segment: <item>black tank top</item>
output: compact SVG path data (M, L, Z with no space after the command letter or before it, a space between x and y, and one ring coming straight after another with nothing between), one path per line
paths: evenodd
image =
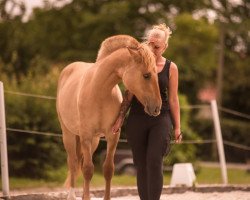
M163 114L169 111L168 91L169 85L169 70L171 62L172 61L166 60L164 67L161 72L158 73L158 80L159 86L162 102L161 114ZM144 107L134 95L131 104L130 114L146 114L144 110Z

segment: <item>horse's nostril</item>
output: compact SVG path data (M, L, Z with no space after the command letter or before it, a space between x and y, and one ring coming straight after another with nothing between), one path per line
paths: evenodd
M155 110L156 115L159 111L160 110L158 106L157 106Z

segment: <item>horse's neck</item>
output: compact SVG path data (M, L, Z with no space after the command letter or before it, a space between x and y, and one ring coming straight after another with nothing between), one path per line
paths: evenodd
M105 94L107 94L107 92L111 92L115 85L121 82L123 72L128 65L128 61L129 63L130 61L129 53L124 49L121 49L104 59L99 62L96 63L96 70L94 79L93 83L94 83L95 90L101 92Z

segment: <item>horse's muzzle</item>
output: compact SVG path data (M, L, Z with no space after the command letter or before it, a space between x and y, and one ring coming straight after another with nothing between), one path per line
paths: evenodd
M149 105L145 106L145 109L144 109L146 113L150 115L151 116L158 116L160 114L161 106L147 106Z

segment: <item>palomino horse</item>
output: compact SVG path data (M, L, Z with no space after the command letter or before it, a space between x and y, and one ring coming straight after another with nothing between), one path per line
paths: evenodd
M108 38L104 41L101 46L96 63L75 62L69 65L62 71L59 79L57 97L57 110L63 134L63 141L67 154L67 161L69 170L67 179L70 189L68 200L76 200L74 189L77 173L81 169L84 177L83 194L84 200L90 200L90 195L89 188L94 169L92 160L92 156L98 145L101 136L105 136L107 143L107 152L103 167L103 171L106 183L104 200L110 200L110 195L111 179L114 172L114 155L120 134L113 134L111 130L114 123L118 115L122 100L121 92L117 84L122 81L127 89L131 91L140 101L144 106L146 112L150 115L156 116L160 113L161 101L157 77L155 58L151 51L145 44L141 44L132 37L124 35L119 35Z

